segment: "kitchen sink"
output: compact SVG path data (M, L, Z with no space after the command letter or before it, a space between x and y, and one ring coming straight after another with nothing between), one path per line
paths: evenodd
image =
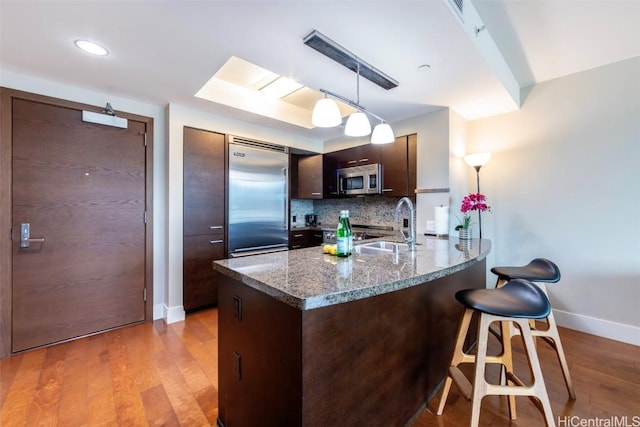
M358 241L372 239L381 237L381 236L369 234L367 231L353 231L353 240Z
M358 245L354 247L356 252L363 253L373 254L380 253L395 253L408 252L409 249L407 244L385 241L377 241L375 242L365 243Z

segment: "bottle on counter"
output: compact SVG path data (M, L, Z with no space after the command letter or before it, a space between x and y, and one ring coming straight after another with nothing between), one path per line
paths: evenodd
M336 231L336 238L337 250L336 255L339 257L347 257L351 255L353 246L352 239L352 232L349 220L349 210L341 210L340 215L339 222Z
M343 258L337 258L336 269L336 283L340 289L345 289L350 285L352 281L353 267L353 261L352 257L345 257Z

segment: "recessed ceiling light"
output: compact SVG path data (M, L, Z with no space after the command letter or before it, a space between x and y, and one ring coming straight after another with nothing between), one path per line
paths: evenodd
M109 53L107 49L96 43L86 40L77 40L73 43L80 49L88 53L99 56L105 56Z

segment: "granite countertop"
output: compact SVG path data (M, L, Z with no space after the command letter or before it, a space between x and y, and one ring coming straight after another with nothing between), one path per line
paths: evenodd
M221 260L212 262L214 269L272 297L296 308L306 310L357 300L398 290L443 277L464 269L484 259L490 251L491 244L489 240L474 239L468 248L461 247L457 238L443 239L419 235L415 252L370 254L358 253L355 249L353 255L347 258L340 258L323 253L322 247L315 247ZM382 239L366 240L367 243Z

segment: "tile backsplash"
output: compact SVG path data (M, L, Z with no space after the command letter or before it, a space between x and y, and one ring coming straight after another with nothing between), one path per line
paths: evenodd
M304 215L312 213L318 215L318 221L322 226L333 227L337 224L340 210L349 210L349 215L351 224L360 224L393 226L395 230L400 228L402 224L402 219L395 221L395 209L399 198L375 196L368 196L364 197L359 197L336 199L314 200L291 199L291 215L296 217L295 223L291 222L293 226L304 226ZM405 207L401 218L408 218L409 214Z
M291 223L291 227L298 227L305 226L305 215L308 214L314 214L314 212L313 200L297 199L292 199L290 207Z

